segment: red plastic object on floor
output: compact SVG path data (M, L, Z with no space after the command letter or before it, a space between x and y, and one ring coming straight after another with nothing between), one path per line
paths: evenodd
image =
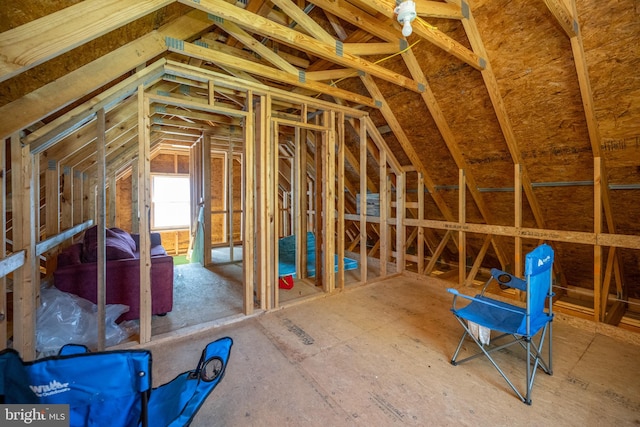
M282 289L290 289L292 288L294 284L292 275L288 275L290 276L284 276L279 278L279 288Z

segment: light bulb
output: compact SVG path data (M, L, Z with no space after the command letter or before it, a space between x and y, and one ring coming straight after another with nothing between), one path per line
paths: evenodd
M405 19L403 24L402 33L403 36L406 37L410 36L412 33L412 29L411 22L409 19Z
M411 23L416 17L416 9L415 2L410 0L406 0L399 3L394 10L397 15L397 21L403 25L402 32L403 37L407 37L412 34L412 28Z

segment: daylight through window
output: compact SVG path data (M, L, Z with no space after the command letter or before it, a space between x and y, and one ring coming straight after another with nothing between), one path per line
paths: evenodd
M163 175L152 175L152 227L155 229L162 228L166 229L185 228L190 228L190 189L189 176Z

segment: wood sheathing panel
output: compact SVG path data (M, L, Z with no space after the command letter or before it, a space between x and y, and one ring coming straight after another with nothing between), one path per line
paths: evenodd
M592 232L594 226L593 199L593 157L571 43L543 2L515 2L506 1L474 2L471 6L505 105L523 163L534 185L534 192L542 213L545 229ZM640 84L637 77L638 61L638 12L633 1L620 2L578 2L578 20L582 29L598 122L602 137L602 154L605 159L610 184L639 184L640 152L638 110ZM463 155L467 172L473 176L495 224L514 225L514 161L506 143L483 79L479 72L425 41L413 45L413 50ZM374 78L424 167L438 186L449 187L439 191L452 213L457 216L458 168L420 95L400 89L391 83ZM556 246L560 263L570 285L593 289L593 252L590 246L557 242ZM631 218L640 216L636 190L612 190L611 204L618 233L639 234L640 228ZM456 21L428 20L431 24L469 48L462 25ZM403 166L411 163L393 133L385 133L386 142ZM627 250L624 254L626 278L637 277L637 251ZM523 201L523 227L537 227L526 196ZM467 221L485 222L467 194ZM384 61L385 67L408 76L400 57ZM427 218L442 219L442 215L428 196L425 200ZM371 117L379 128L387 123L378 111L371 109ZM343 85L353 91L358 86L352 78ZM487 263L496 262L491 250L486 258ZM638 159L634 162L619 152L630 154ZM537 241L525 241L525 248L534 246ZM418 38L411 36L408 44L414 44ZM478 246L471 237L471 247ZM507 242L507 250L512 250L512 244Z
M429 194L425 196L425 219L458 220L459 168L464 168L468 177L472 177L479 197L486 208L483 214L467 189L467 222L514 226L514 161L519 156L533 186L534 202L522 197L522 227L589 232L594 231L594 155L602 157L610 189L609 200L616 233L640 236L640 205L638 201L640 188L640 11L637 0L576 0L577 19L582 37L599 136L589 135L577 70L580 64L574 57L571 42L543 1L507 0L473 0L469 4L490 63L514 138L515 153L510 151L481 72L414 34L407 39L451 133L445 138L430 113L422 96L376 76L372 78L386 102L403 130L410 147L389 129L389 124L377 108L361 107L370 117L400 165L410 171L425 170L447 209L440 209ZM174 3L0 84L0 106L9 103L91 61L165 24L191 8ZM554 242L558 261L568 285L593 290L594 255L592 246ZM0 33L76 3L72 0L0 7ZM629 295L640 298L640 250L619 250L624 286ZM329 34L346 42L381 41L343 21L344 34L338 34L318 5L308 13ZM265 44L309 62L306 72L345 68L292 48L265 39ZM461 21L424 18L431 25L468 49L472 49ZM212 210L223 210L224 180L222 160L212 160ZM405 77L411 75L401 55L375 55L363 57ZM347 197L347 211L354 212L355 192L360 192L360 166L346 161L345 178L352 187ZM367 97L372 96L357 75L335 81L337 87ZM367 153L368 189L377 191L381 173L375 153ZM346 149L359 163L359 128L346 125ZM469 256L477 252L482 245L482 235L468 233ZM243 47L212 24L211 32L229 47ZM496 266L499 262L492 245L484 260L484 267ZM416 201L416 176L407 181L408 200ZM504 252L514 254L514 238L499 239ZM223 239L219 214L212 228L213 238ZM434 246L445 232L432 229L429 245ZM267 1L261 8L252 0L247 7L265 12L272 6ZM224 72L220 66L192 60L193 64ZM539 241L524 238L524 251L534 247ZM454 242L448 242L452 260L457 262ZM241 168L234 168L234 189L241 188L235 175ZM533 216L534 207L542 214L538 223ZM451 154L452 146L460 151L459 159ZM173 58L188 59L184 54L169 54ZM274 86L290 88L283 83L268 82ZM313 95L331 101L329 94ZM309 154L314 155L312 143L308 141ZM306 89L297 88L293 91L308 93Z
M99 37L12 78L0 83L0 106L9 103L27 94L52 81L63 76L100 57L152 31L184 14L189 8L178 3L174 3ZM0 9L0 32L16 27L70 6L79 1L47 1L44 6L41 1L36 3L23 2L19 9L13 10L3 5ZM74 104L80 104L91 96L87 96ZM101 88L98 93L107 88Z
M613 214L617 233L640 235L640 203L638 203L640 182L640 98L640 48L638 41L640 30L640 8L636 0L599 2L590 0L576 3L583 34L585 54L589 70L596 114L602 139L601 152L607 166L609 183L620 187L635 186L635 189L616 189L611 191L611 201ZM626 249L620 251L629 297L638 298L640 294L640 251Z
M584 231L593 231L593 156L570 42L542 2L491 1L480 4L473 11L487 50L527 169L533 182L551 186L535 188L535 192L548 229ZM638 115L640 82L637 77L639 20L637 6L633 1L578 2L578 20L581 26L598 122L602 138L602 151L608 173L609 183L640 184L638 166L617 167L614 159L616 150L638 157ZM559 259L569 284L593 289L592 246L555 243ZM640 225L628 218L639 217L637 199L639 190L612 190L611 204L618 233L640 234ZM637 294L638 251L625 250L623 260L626 282L633 294ZM480 153L477 162L494 172L509 155L497 156L489 152L496 145L486 141L481 144L486 154ZM496 176L495 184L510 186L506 168ZM480 185L489 173L478 169L474 173ZM507 203L506 210L495 209L497 219L510 210ZM493 204L493 200L499 193L489 193L486 200ZM523 222L526 227L530 219L525 216Z

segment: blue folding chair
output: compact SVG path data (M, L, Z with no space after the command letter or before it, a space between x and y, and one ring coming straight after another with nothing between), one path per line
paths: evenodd
M480 294L473 297L462 294L453 288L447 290L454 295L451 310L464 329L463 334L451 360L452 365L457 365L481 356L486 356L516 394L525 403L531 405L531 392L538 366L547 374L552 376L552 322L553 318L552 305L554 293L552 291L552 267L554 259L554 252L550 246L544 244L539 246L527 255L525 261L525 280L519 278L497 269L491 269L492 277L487 281ZM509 347L517 343L526 351L526 392L522 395L492 357L492 353ZM507 303L488 297L485 293L488 286L494 279L503 287L515 288L526 293L526 307ZM483 344L480 338L470 329L474 325L503 333L492 339L491 345ZM471 337L481 351L461 360L457 359L467 335ZM456 306L458 296L471 301L461 309ZM542 349L548 332L547 346L548 352L547 360L543 360ZM504 338L511 338L509 342L504 342ZM533 339L538 335L538 343Z
M0 403L29 405L46 404L69 404L69 426L188 426L206 399L223 377L233 341L230 337L225 337L210 343L206 346L195 369L181 374L168 383L152 389L152 358L150 350L118 350L88 353L86 347L78 345L67 345L62 348L59 355L25 363L15 350L9 349L0 352Z

